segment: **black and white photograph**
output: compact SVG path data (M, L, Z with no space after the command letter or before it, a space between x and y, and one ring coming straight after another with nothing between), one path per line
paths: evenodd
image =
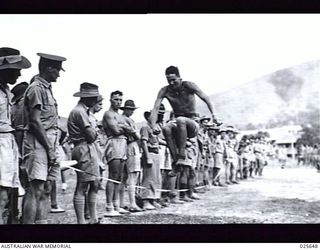
M319 14L194 14L98 15L82 14L28 15L9 14L1 15L0 74L0 224L50 224L161 225L300 224L320 224L320 51Z

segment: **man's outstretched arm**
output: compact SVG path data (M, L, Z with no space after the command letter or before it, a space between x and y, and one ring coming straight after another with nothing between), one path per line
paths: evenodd
M155 102L154 106L151 112L150 118L150 122L152 126L152 129L155 125L157 120L158 114L159 109L162 102L163 101L166 90L166 88L162 88L158 93L158 95Z
M207 104L207 106L212 116L213 123L217 121L215 115L214 109L212 104L209 98L195 83L189 82L188 83L188 87L191 88L198 97Z

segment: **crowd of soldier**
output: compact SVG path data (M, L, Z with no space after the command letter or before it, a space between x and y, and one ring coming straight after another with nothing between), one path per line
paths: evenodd
M30 84L25 82L17 85L12 89L13 100L7 84L14 84L20 74L20 70L31 66L30 62L20 55L20 51L10 48L0 48L1 111L0 115L1 123L0 138L1 142L0 209L1 215L8 207L10 223L17 223L18 211L17 196L23 196L21 222L25 224L46 224L49 211L59 213L65 211L57 205L57 178L61 173L63 191L67 188L64 171L71 167L78 173L73 202L78 224L94 224L100 222L96 210L98 190L106 189L106 206L105 217L113 217L125 214L157 209L174 204L180 204L200 199L197 193L205 192L213 186L225 187L237 184L242 180L262 176L264 167L268 161L268 144L263 136L243 136L240 140L236 137L239 133L236 128L217 122L213 114L213 108L207 96L192 82L182 81L178 68L170 65L165 71L169 86L160 90L153 110L144 112L145 123L139 128L131 117L137 107L133 100L126 100L122 106L123 93L117 90L110 94L110 108L104 113L102 122L97 121L95 114L103 109L103 97L99 92L98 85L87 82L80 84L80 90L73 95L80 98L77 104L70 113L65 125L59 117L56 102L51 89L51 83L56 81L60 74L64 57L40 53L39 73L31 79ZM194 112L195 107L194 96L197 95L207 103L211 116L200 116ZM161 103L163 98L167 98L174 109L167 118L165 107ZM67 165L61 169L61 163L75 160L75 166ZM128 192L129 205L125 204L125 188ZM106 180L106 187L102 185L102 180ZM1 224L5 222L1 217Z

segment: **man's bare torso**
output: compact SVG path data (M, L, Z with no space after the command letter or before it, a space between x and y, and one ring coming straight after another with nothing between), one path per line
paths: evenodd
M192 90L192 89L188 88L188 82L183 82L182 87L178 90L173 90L168 86L165 87L164 92L165 90L164 96L169 102L175 114L180 114L195 113L195 94Z
M105 112L107 113L110 118L110 119L114 119L112 120L119 125L121 124L125 124L126 122L125 118L123 117L124 116L115 111L111 109L109 109L109 110ZM117 136L119 135L114 135L112 132L112 130L108 129L108 121L106 121L106 125L107 125L106 129L106 133L108 137L111 136Z

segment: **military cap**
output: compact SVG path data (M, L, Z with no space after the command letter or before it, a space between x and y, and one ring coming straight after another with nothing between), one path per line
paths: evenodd
M40 60L43 61L45 61L54 67L61 70L65 71L62 67L62 62L68 60L64 57L50 54L42 53L37 53L38 56L40 56Z

